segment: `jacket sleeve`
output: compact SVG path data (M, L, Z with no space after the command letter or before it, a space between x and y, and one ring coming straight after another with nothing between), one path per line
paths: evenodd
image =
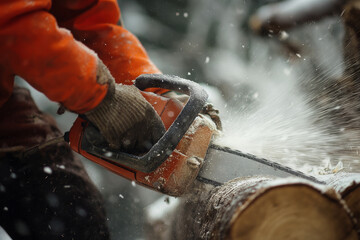
M82 113L92 109L99 104L106 94L107 86L98 84L96 78L97 57L95 53L87 48L80 42L75 40L72 34L63 28L59 28L56 19L49 12L51 5L51 0L0 0L0 64L6 71L20 76L26 80L34 87L45 94L50 99L61 103L67 108L78 113Z
M77 5L70 0L54 0L57 6L53 8L54 14L59 21L60 25L71 30L76 39L82 42L91 49L95 51L108 68L115 79L117 83L132 84L132 80L144 73L160 73L159 69L152 63L142 45L136 37L122 26L118 24L120 17L120 11L116 0L79 0Z

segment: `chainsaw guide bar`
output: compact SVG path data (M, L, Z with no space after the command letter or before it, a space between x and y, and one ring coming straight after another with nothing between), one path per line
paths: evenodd
M325 183L313 177L280 164L263 158L259 158L253 155L244 153L238 150L234 150L229 148L216 145L210 145L204 161L204 164L201 169L197 178L200 181L216 186L222 185L226 182L239 177L247 177L260 175L263 176L288 177L297 177L317 183L321 184L325 184Z

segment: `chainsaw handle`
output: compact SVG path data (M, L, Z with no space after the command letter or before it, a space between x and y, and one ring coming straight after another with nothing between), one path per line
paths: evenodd
M151 149L148 153L141 157L137 160L133 159L129 159L131 166L144 172L151 172L161 165L170 155L174 150L194 120L202 109L208 97L207 93L197 83L175 76L159 74L143 74L136 79L134 85L141 90L144 90L148 88L160 88L170 90L189 95L189 99L188 101L176 119L167 131Z
M85 146L83 145L84 149L90 150L89 153L102 156L102 158L112 162L117 163L135 170L147 173L154 171L157 168L170 156L194 120L198 115L202 109L208 97L207 93L196 83L179 77L160 74L143 74L136 79L134 85L141 90L144 90L150 88L160 88L174 91L189 95L189 99L184 107L176 119L162 137L152 147L147 153L141 156L116 151L108 158L104 154L100 148ZM83 142L86 146L88 143Z

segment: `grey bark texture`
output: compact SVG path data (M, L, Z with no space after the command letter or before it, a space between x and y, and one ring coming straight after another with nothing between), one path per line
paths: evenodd
M328 184L334 188L341 196L352 213L354 218L356 219L356 224L358 232L360 232L360 173L338 173L328 180Z

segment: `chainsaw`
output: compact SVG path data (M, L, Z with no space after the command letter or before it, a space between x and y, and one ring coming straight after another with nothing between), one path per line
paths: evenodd
M214 123L204 114L200 113L206 103L208 95L197 83L177 77L158 74L145 74L140 76L135 80L134 85L141 90L144 97L154 108L161 118L166 129L165 134L152 147L148 152L141 155L127 153L112 149L102 143L100 133L83 115L77 118L69 132L65 134L65 139L69 142L72 149L86 158L127 179L154 190L173 196L180 196L187 190L196 179L216 186L238 177L262 175L281 177L288 177L295 176L315 182L322 183L315 178L268 160L225 147L211 144L214 134L217 130ZM160 88L188 95L189 98L185 105L175 100L144 91L150 88Z

